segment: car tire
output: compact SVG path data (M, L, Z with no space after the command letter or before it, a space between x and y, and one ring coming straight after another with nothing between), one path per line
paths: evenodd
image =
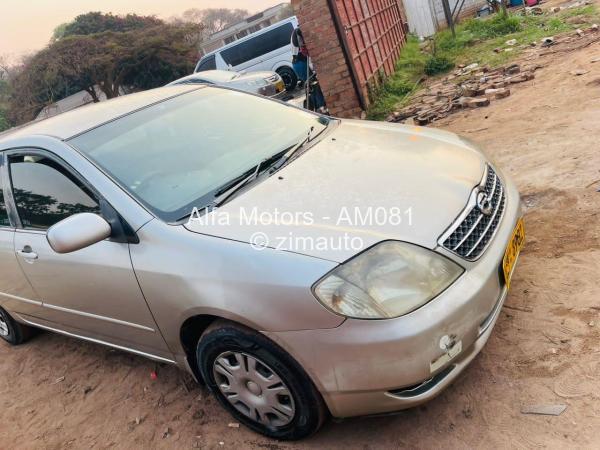
M325 421L328 412L320 394L302 368L282 349L263 335L240 325L226 321L218 321L209 327L200 339L197 348L197 359L200 372L207 386L216 397L222 406L232 414L235 419L251 429L268 437L280 440L298 440L314 434Z
M21 324L15 321L4 309L0 308L0 338L12 345L19 345L27 341L33 335L33 329L27 326Z
M292 68L288 67L283 67L279 69L278 68L277 72L281 77L284 82L286 90L288 92L292 91L297 88L298 82L298 76Z

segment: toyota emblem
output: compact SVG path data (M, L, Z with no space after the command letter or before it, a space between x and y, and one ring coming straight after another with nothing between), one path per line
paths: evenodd
M476 199L476 203L477 207L483 215L489 216L492 214L493 208L491 201L486 192L480 191L477 195Z

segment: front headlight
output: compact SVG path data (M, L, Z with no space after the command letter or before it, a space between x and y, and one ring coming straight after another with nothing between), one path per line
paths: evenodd
M270 97L270 96L276 95L277 91L275 86L269 84L258 89L258 93L261 95Z
M418 246L398 241L387 241L377 245L338 267L315 285L314 292L319 301L334 312L351 318L368 319L381 319L398 317L413 311L431 300L446 289L463 273L463 269L448 258Z

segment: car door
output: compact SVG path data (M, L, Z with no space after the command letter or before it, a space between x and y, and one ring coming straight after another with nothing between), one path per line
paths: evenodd
M19 264L42 303L44 325L84 337L99 339L104 342L155 355L171 355L159 331L142 294L133 270L129 250L129 243L108 239L72 253L58 254L49 245L45 234L49 227L73 214L85 212L107 215L112 209L99 194L61 160L49 153L41 151L11 151L7 156L14 203L19 222L15 232L14 247Z
M12 313L22 313L34 315L41 313L41 302L36 299L36 295L20 267L14 251L15 223L15 219L10 216L5 194L10 192L10 184L3 174L4 158L4 154L0 152L0 305Z

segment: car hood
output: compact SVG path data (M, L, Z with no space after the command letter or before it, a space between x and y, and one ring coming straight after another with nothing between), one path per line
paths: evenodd
M270 72L252 72L254 73L244 74L223 84L227 86L254 93L261 87L270 84L266 79L274 74Z
M218 209L204 216L202 221L193 220L185 225L190 231L250 243L256 242L278 250L295 252L341 263L382 240L401 240L432 249L436 247L438 239L464 209L474 187L480 183L485 169L486 159L481 153L454 134L427 128L372 122L344 120L311 148L276 174L249 189Z
M253 72L241 74L241 75L233 80L231 81L237 81L260 80L265 80L270 77L274 75L274 72L263 71L261 72Z

